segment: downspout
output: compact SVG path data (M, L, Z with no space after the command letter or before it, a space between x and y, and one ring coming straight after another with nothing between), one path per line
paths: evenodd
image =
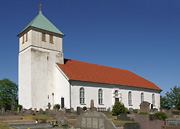
M71 82L69 80L69 88L70 92L69 90L70 100L70 109L71 107Z

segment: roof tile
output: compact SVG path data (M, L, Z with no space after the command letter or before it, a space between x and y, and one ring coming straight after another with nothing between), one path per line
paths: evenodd
M101 83L118 85L129 86L135 87L152 89L161 91L161 89L153 83L131 72L130 71L116 68L109 67L93 64L77 61L73 60L69 60L65 59L65 64L57 64L68 77L70 80L74 80L81 81L90 82Z

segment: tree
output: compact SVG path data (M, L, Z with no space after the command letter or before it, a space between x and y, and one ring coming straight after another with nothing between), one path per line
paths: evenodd
M120 103L118 100L114 105L112 111L114 116L115 115L116 116L120 114L121 113L126 113L127 112L125 107L124 104Z
M170 109L172 105L171 104L169 100L166 96L160 96L160 100L161 108L166 109Z
M2 102L3 104L3 105L5 108L5 110L10 110L11 108L11 100L14 99L16 104L17 104L17 99L18 95L17 94L18 90L18 86L13 82L8 79L2 79L4 80L0 80L0 106Z
M167 98L169 102L173 107L174 105L174 108L180 110L180 87L175 86L174 88L170 88L171 91L166 93Z

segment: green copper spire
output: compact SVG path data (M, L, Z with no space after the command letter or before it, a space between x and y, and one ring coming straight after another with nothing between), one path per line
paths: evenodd
M41 3L39 7L40 11L39 9L39 14L29 23L21 33L25 30L30 27L34 27L37 28L51 32L53 32L64 36L64 34L51 23L42 13L41 8Z

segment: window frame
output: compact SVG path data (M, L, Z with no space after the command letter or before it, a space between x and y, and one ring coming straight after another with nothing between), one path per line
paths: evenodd
M54 43L53 39L53 35L50 34L49 37L49 42L53 44Z
M128 93L128 105L131 106L132 106L132 92L130 90Z
M80 103L81 105L85 104L85 91L83 87L82 86L79 90L79 94L80 92L79 97Z
M98 91L98 103L99 105L103 105L103 91L104 90L100 89Z
M46 33L42 32L42 41L46 42Z

